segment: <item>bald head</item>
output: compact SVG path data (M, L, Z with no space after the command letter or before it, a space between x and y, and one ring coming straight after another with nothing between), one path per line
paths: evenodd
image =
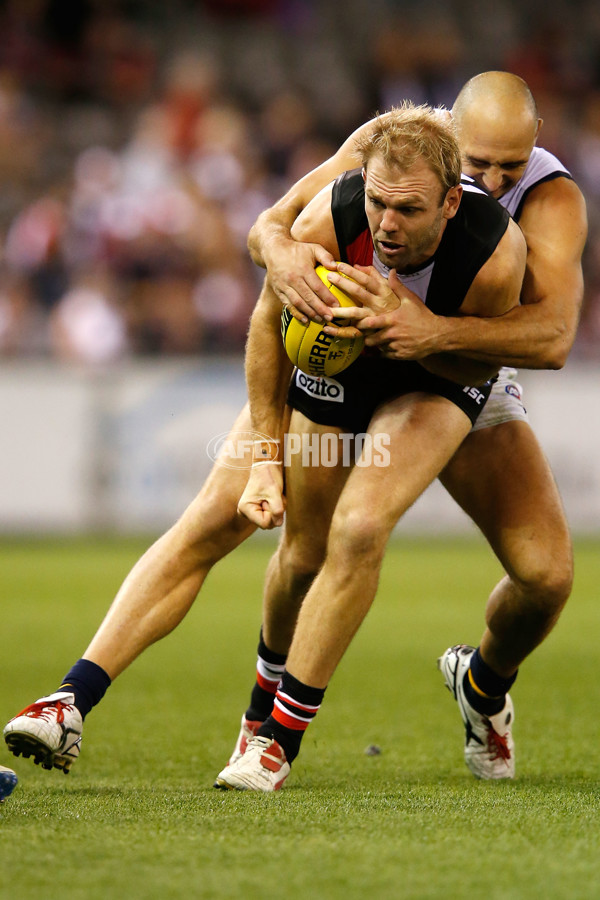
M505 120L507 116L516 116L520 119L527 120L533 128L538 117L535 101L531 92L525 81L512 73L499 71L488 71L475 76L464 85L457 97L452 110L452 114L456 124L460 125L465 116L469 118L482 114L487 118Z
M464 171L477 177L497 198L507 192L523 172L532 150L541 124L534 99L526 82L512 73L495 71L489 71L476 76L467 82L459 93L452 110L452 114L457 138L460 145ZM485 176L481 174L485 168L489 173Z

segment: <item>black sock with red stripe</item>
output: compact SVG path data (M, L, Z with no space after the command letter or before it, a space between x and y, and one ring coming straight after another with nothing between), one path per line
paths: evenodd
M325 689L311 687L301 682L285 670L281 682L276 694L274 707L270 716L258 730L257 735L275 739L284 750L288 764L292 762L299 753L301 741L306 729L318 711L324 697Z
M256 682L251 694L250 704L245 714L246 718L251 721L264 721L272 712L275 696L284 671L287 655L279 654L269 649L264 641L261 628L256 673Z

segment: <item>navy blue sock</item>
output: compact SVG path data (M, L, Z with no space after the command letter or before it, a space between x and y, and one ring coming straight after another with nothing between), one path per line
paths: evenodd
M105 670L93 662L85 659L79 659L64 677L59 690L72 692L75 697L75 705L84 719L94 706L101 700L112 681Z
M466 698L470 705L483 715L493 715L501 711L505 702L505 696L517 677L517 673L508 678L504 678L492 670L483 660L478 647L471 658L470 667L463 680L463 686ZM474 688L469 677L469 670L472 679L478 689L486 695L485 697Z

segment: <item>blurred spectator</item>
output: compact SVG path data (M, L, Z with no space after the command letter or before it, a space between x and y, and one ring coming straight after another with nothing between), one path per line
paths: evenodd
M125 324L121 313L114 307L110 293L105 293L101 289L80 284L73 287L63 296L51 315L51 333L52 347L57 357L62 361L92 364L104 364L113 362L123 357L128 348Z
M374 57L381 109L386 109L399 104L408 97L415 102L450 107L465 79L465 46L457 24L441 14L432 21L425 21L412 24L401 17L381 30L377 38Z

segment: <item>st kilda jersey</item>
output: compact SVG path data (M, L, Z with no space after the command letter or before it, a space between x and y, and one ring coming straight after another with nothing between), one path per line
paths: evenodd
M431 311L439 315L454 315L460 307L476 275L493 253L508 226L510 215L496 200L479 190L465 187L456 216L448 220L439 245L432 258L417 271L409 274L398 273L403 283L423 301ZM375 254L365 211L364 182L360 168L343 173L337 178L333 186L331 208L341 260L350 264L373 265L386 278L390 271Z

